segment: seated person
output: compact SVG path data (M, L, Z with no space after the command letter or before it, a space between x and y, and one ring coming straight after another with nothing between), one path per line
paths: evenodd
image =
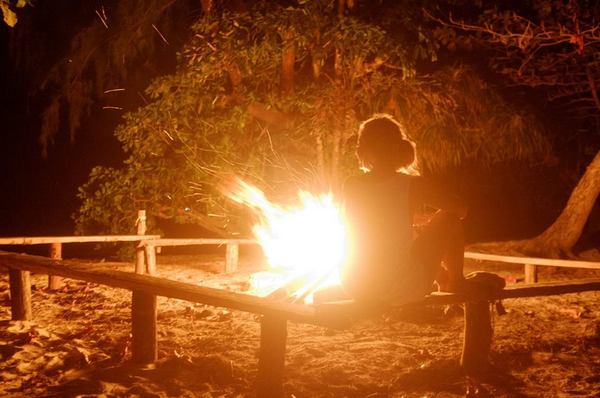
M386 115L377 115L360 124L357 155L361 167L367 173L347 179L344 188L344 209L349 228L347 257L342 268L342 286L346 293L357 300L380 301L399 304L420 298L432 291L435 280L442 291L457 291L464 285L463 262L464 240L461 220L466 216L467 208L459 198L440 189L424 178L406 172L416 159L415 151L412 144L405 137L397 121ZM412 225L415 211L426 204L438 210L415 238Z

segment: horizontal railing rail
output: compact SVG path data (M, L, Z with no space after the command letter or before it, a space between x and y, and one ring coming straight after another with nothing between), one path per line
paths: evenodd
M0 237L0 245L33 245L59 243L92 243L115 242L133 242L145 240L152 240L159 239L161 235L92 235L88 236L56 236L14 237Z
M466 258L483 261L499 262L503 263L522 264L524 267L525 283L534 283L538 282L538 266L547 266L573 268L600 270L600 262L560 259L555 259L534 257L512 256L465 251L464 256Z
M163 238L141 242L144 247L148 273L153 274L156 270L156 254L158 248L180 246L211 245L226 245L226 257L223 271L226 273L232 273L237 271L239 263L239 245L245 245L258 244L257 240L249 239L206 238L173 238L167 239Z

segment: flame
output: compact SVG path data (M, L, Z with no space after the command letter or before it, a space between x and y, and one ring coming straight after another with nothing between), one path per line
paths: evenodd
M345 252L345 228L340 208L335 202L332 193L316 195L302 190L298 193L299 205L295 207L285 207L271 203L261 190L238 179L234 187L226 192L231 199L251 207L259 217L259 223L253 227L253 234L263 249L270 268L269 272L256 273L251 279L252 293L263 296L271 294L282 287L286 287L286 293L297 301L311 302L313 292L323 287L339 284L339 271Z

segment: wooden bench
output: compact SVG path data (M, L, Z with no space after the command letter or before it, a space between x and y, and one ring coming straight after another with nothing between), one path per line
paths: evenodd
M47 274L52 273L64 277L96 283L132 291L132 361L143 363L155 361L157 357L157 344L156 321L157 314L156 295L253 313L262 315L257 384L257 397L283 397L283 378L287 333L287 321L313 324L328 327L343 327L348 325L352 318L383 311L388 308L368 308L351 301L328 303L317 306L287 303L254 296L184 283L151 276L112 270L97 264L75 261L55 260L37 256L0 252L0 266L8 268L10 280L12 319L31 320L31 305L30 272ZM416 304L421 305L435 305L465 303L465 327L463 351L461 359L466 371L471 372L487 360L492 334L489 302L501 299L540 296L600 290L600 279L561 283L541 283L533 285L508 287L493 294L480 293L471 295L463 294L437 293L426 297Z

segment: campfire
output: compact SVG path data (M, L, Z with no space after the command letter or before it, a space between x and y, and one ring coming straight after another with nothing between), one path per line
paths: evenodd
M269 267L268 271L253 274L251 280L251 293L260 296L270 296L283 295L288 301L311 303L315 291L334 285L339 284L339 271L345 252L345 228L340 208L336 203L331 193L316 195L302 190L298 192L298 204L294 206L280 206L269 201L261 190L238 179L232 188L228 189L226 193L230 198L253 209L260 220L253 228L253 233L265 253Z

